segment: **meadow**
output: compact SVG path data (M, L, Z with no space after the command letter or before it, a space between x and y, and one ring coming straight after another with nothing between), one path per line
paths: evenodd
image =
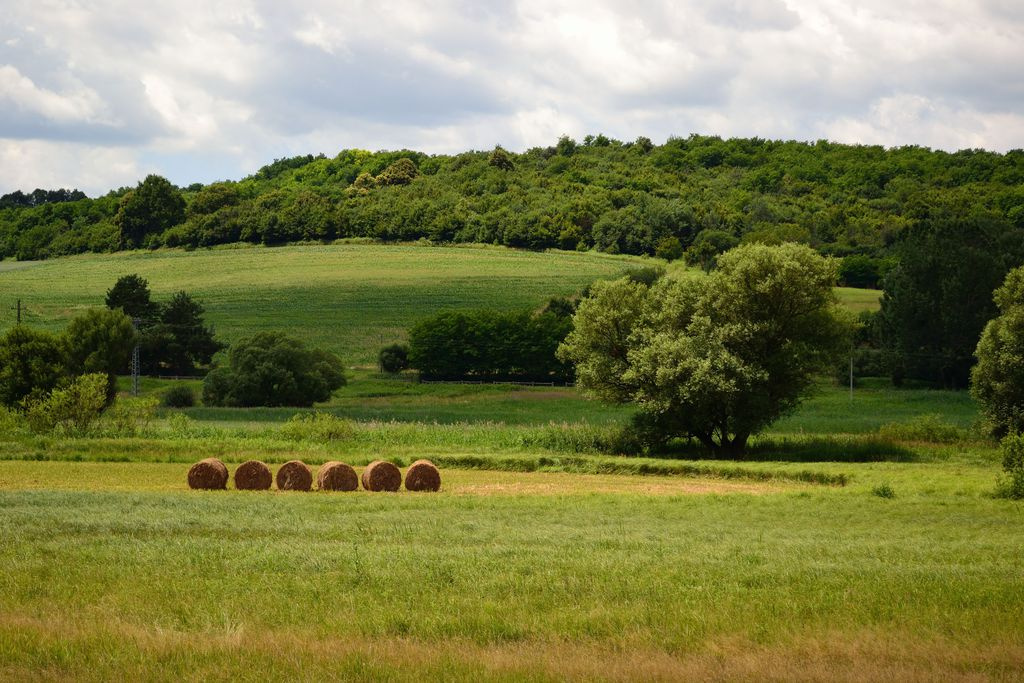
M0 324L0 333L13 324L15 299L20 297L26 309L23 319L27 324L57 331L84 309L103 306L106 293L121 275L136 273L147 279L155 300L164 301L183 288L206 308L206 321L214 327L219 338L229 343L258 331L279 330L296 334L310 343L336 352L349 365L374 365L379 347L405 338L408 326L442 309L497 308L501 309L538 308L554 296L572 295L596 279L619 276L625 270L651 264L652 259L573 252L543 253L482 246L457 246L336 244L278 247L236 246L193 251L166 250L78 256L46 261L0 263L0 286L5 302Z
M806 404L755 440L743 461L715 460L685 442L659 454L623 454L613 447L631 409L588 401L575 388L413 383L360 367L330 401L313 409L163 408L129 434L108 425L86 437L39 436L0 420L0 680L616 680L1020 680L1024 658L1024 504L993 498L1000 452L978 429L978 409L966 393L892 387L882 380L862 381L853 392L824 379ZM430 307L414 290L430 287L430 260L441 263L444 302L461 307L508 298L530 307L643 260L571 254L521 254L504 250L344 245L79 257L16 268L0 262L0 283L36 288L30 311L55 329L126 271L148 276L159 298L180 287L200 295L218 329L231 337L215 310L230 299L228 281L264 282L258 302L292 321L296 333L360 351L345 358L369 366L389 310L396 329ZM254 456L275 465L296 457L314 466L338 458L359 468L380 457L404 465L427 456L442 468L443 488L438 494L306 493L187 490L187 464L211 454L233 466ZM330 433L295 426L293 415L325 414ZM142 397L157 397L176 381L144 378ZM868 308L875 293L839 292L847 306ZM387 301L366 305L367 281L382 285ZM321 317L296 309L293 291L302 289ZM330 330L345 318L375 331ZM299 275L299 261L320 263ZM407 271L389 276L381 262Z

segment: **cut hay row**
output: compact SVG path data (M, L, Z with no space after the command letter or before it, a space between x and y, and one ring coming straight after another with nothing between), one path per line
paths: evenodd
M193 464L186 475L190 489L210 490L226 489L229 476L228 470L224 463L216 458L208 458ZM330 461L320 467L316 478L317 488L322 491L354 491L359 488L360 480L352 466L342 462ZM363 488L368 491L398 491L402 484L402 474L398 467L391 462L378 460L370 463L363 471L361 481ZM235 490L269 490L275 479L269 466L259 460L248 460L237 467L234 476ZM313 476L310 467L301 461L293 460L283 464L278 470L276 480L278 491L311 491L313 482ZM421 459L413 463L406 472L405 486L408 491L439 491L441 484L440 471L430 460Z

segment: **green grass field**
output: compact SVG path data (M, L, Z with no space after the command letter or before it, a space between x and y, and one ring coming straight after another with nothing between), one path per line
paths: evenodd
M404 339L408 328L416 321L443 309L504 308L538 308L552 296L573 294L596 279L614 277L629 269L663 262L643 258L592 253L519 251L500 247L340 244L273 248L245 247L84 255L39 262L0 262L0 333L15 323L13 307L19 297L23 301L25 322L46 329L61 330L72 316L90 307L102 306L106 292L120 276L136 272L148 280L155 299L164 301L181 288L193 295L206 307L206 318L222 339L228 342L262 330L284 330L339 353L348 365L375 365L377 351L385 344ZM877 291L839 289L841 299L855 309L877 306Z
M877 290L840 287L836 289L840 302L854 311L875 310L879 308L881 295L881 291Z
M595 279L612 277L649 261L633 257L566 252L540 253L493 247L450 247L343 244L323 246L257 247L208 249L191 252L172 250L79 256L32 263L0 264L0 287L4 300L0 331L13 324L15 298L21 298L27 309L26 322L53 330L62 328L72 316L89 307L102 306L106 292L121 275L137 273L148 280L155 299L164 300L183 288L205 305L207 320L227 343L262 330L284 330L339 353L347 364L372 365L381 346L404 338L409 325L442 309L503 308L538 308L552 296L573 294Z
M1024 507L985 497L985 479L962 482L956 491L916 485L913 473L897 474L893 500L872 495L867 482L848 487L735 485L713 479L448 472L441 494L199 493L184 490L184 468L176 465L0 462L0 562L0 678L8 680L283 680L287 679L414 680L637 680L1017 680L1024 662L1020 625L1024 615Z
M0 442L0 562L0 679L286 680L334 677L355 680L680 680L1017 680L1024 661L1024 504L992 498L999 457L995 447L969 432L977 411L964 393L894 389L869 384L854 393L824 384L816 397L754 445L748 462L639 458L575 452L565 430L614 428L628 413L586 402L571 389L543 387L415 385L362 372L323 409L355 419L353 434L339 441L285 439L280 425L294 411L168 410L138 437L64 439L9 433ZM441 494L190 492L184 478L189 461L216 454L231 466L253 456L275 464L296 457L315 464L339 457L359 467L380 456L406 464L425 454L443 467ZM898 441L899 457L878 448L879 427L929 413L964 432L954 443ZM530 406L505 421L493 419L505 403ZM836 461L865 447L872 462ZM157 394L170 382L148 380L143 390ZM568 425L549 422L556 415L578 420Z
M710 460L684 443L655 458L609 453L604 445L630 417L629 408L588 402L572 387L422 384L383 377L366 368L351 371L349 385L316 409L351 421L335 440L288 431L287 422L300 409L162 409L133 436L102 430L88 437L39 436L0 416L0 680L596 680L849 681L1020 680L1024 662L1024 504L993 497L1001 456L977 429L978 410L966 393L894 388L866 380L853 393L825 381L800 409L754 440L745 461ZM532 306L638 262L587 254L532 254L492 248L337 246L96 255L37 264L0 264L3 292L23 291L34 321L56 329L128 271L147 276L159 298L184 287L205 301L211 319L229 340L285 319L292 332L342 351L350 364L369 365L380 341L441 302L447 306ZM297 457L313 465L340 458L358 467L383 457L404 465L425 455L442 467L443 489L436 494L194 492L186 488L187 464L213 454L233 466L253 456L275 465ZM839 290L843 302L855 309L877 306L877 293ZM156 397L174 382L146 378L142 394Z

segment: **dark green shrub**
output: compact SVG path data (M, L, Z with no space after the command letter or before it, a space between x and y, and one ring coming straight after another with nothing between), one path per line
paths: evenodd
M706 271L710 271L715 267L718 255L735 247L739 244L739 240L733 235L722 230L706 229L699 233L685 253L685 260L688 265L701 267Z
M649 287L664 275L664 269L660 267L641 267L626 271L625 276L631 281Z
M839 268L839 282L842 286L874 289L878 287L880 279L880 265L878 260L865 255L853 255L843 258Z
M555 351L572 327L571 319L549 313L533 314L527 311L501 312L484 310L472 312L446 311L418 323L410 331L409 366L418 370L424 380L457 380L562 382L571 379L572 367L555 358Z
M106 399L108 405L113 403L116 393L116 376L128 371L129 361L138 336L129 317L121 309L92 309L74 318L64 332L67 365L71 374L104 373L107 377Z
M319 349L308 349L302 341L279 332L264 332L239 341L229 349L229 365L211 371L203 382L203 404L214 406L310 406L314 403L327 400L334 391L346 383L342 362L335 354Z
M383 347L380 351L378 355L379 366L382 372L393 373L397 373L408 368L409 364L408 356L409 352L409 347L405 344L396 343Z
M66 351L59 338L49 333L33 330L25 326L16 326L0 338L0 405L14 407L31 394L44 394L54 388L68 374L65 363Z
M195 391L191 386L180 384L170 388L163 393L161 402L164 407L175 408L185 408L194 406L196 401Z
M684 252L683 246L679 239L673 236L662 239L657 245L655 254L658 258L662 258L668 261L676 260L682 257Z

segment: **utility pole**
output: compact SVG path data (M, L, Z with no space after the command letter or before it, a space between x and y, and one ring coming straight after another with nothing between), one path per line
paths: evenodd
M138 338L133 349L131 363L132 389L132 395L137 397L139 393L140 357L140 344ZM131 322L137 333L140 321L141 322L139 318L133 318Z
M853 402L854 394L854 360L852 352L851 353L849 367L849 378L850 400L851 404Z
M16 307L11 310L17 310L17 324L19 325L21 324L22 310L21 300L18 298Z

